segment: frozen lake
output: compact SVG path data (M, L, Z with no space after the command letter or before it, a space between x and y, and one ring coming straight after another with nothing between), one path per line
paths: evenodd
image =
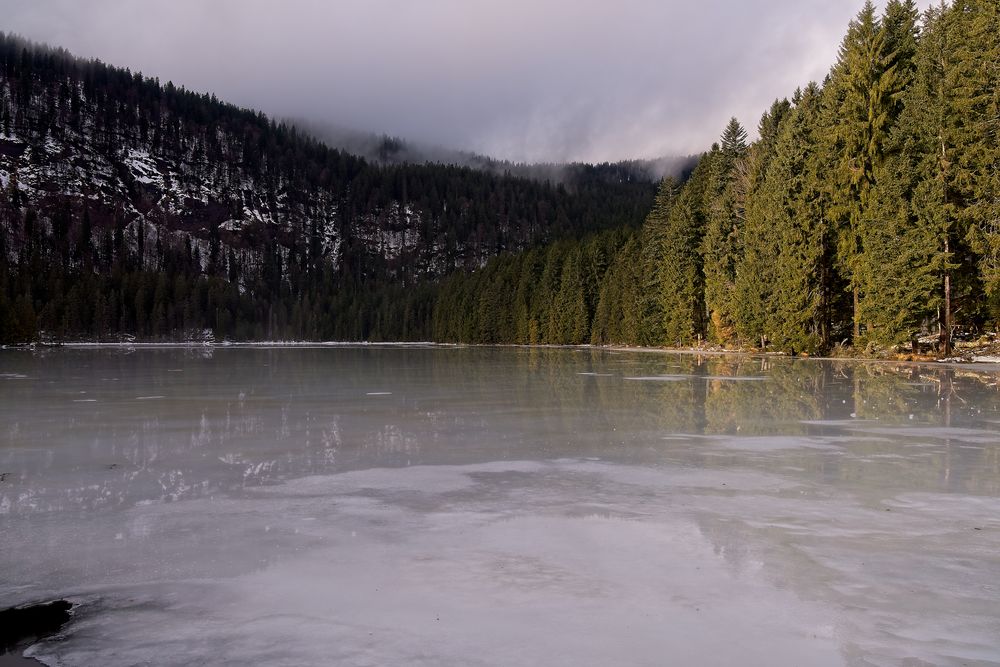
M70 349L0 352L0 608L63 597L78 605L65 631L27 651L49 665L74 665L1000 665L1000 373L989 369L579 350L412 347Z

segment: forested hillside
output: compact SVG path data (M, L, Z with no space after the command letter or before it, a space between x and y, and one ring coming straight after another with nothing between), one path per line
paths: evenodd
M0 341L27 341L39 337L108 339L127 333L144 339L184 338L210 331L218 338L365 338L371 335L369 298L379 286L405 286L482 266L491 256L601 229L641 225L657 185L630 165L575 166L558 182L460 167L431 164L378 165L330 148L293 128L254 112L95 61L86 61L0 33Z
M3 38L2 47L0 194L0 331L4 340L29 340L38 336L107 338L126 333L149 339L189 336L208 328L217 338L427 340L497 343L578 343L686 346L704 343L813 353L848 344L860 349L885 349L933 339L939 352L948 353L955 335L995 331L1000 321L1000 8L994 0L953 0L919 13L913 0L890 0L881 15L869 1L850 25L829 75L776 102L762 115L754 142L735 118L686 179L667 178L656 188L635 178L635 164L586 168L564 184L452 167L368 164L246 111L120 70Z
M940 353L951 349L953 334L995 330L1000 322L1000 5L994 0L955 0L919 14L913 1L891 0L881 17L869 1L849 26L835 65L822 83L811 83L770 107L759 122L759 138L748 144L746 131L734 118L685 184L666 179L640 233L612 235L493 260L484 270L445 282L437 293L428 335L440 340L664 345L689 346L703 341L798 352L827 351L839 344L885 349L934 336Z

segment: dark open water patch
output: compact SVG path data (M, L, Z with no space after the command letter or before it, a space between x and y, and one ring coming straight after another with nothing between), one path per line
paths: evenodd
M17 653L12 653L8 654L0 654L0 667L39 667L40 662L31 658L25 657Z
M13 667L17 665L38 665L36 661L21 657L21 653L32 644L59 631L70 618L73 605L65 600L57 600L52 602L11 608L0 611L0 667Z

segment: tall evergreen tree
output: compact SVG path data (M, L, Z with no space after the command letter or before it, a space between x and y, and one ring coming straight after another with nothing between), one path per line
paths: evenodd
M979 257L978 268L990 305L989 317L994 324L1000 324L1000 9L995 0L956 0L946 14L954 23L955 34L961 36L954 44L955 64L958 70L955 99L957 119L956 137L958 145L952 166L957 193L961 200L960 217L969 230L969 237Z
M855 338L859 337L861 328L860 294L863 288L862 275L867 275L859 264L864 256L863 240L866 225L877 224L870 211L872 193L876 180L876 171L885 157L885 142L899 108L899 96L905 81L895 54L889 50L895 46L901 51L906 40L901 36L907 29L900 23L892 23L890 33L878 16L872 0L867 0L863 8L851 23L839 51L838 61L833 70L830 84L833 88L828 119L832 126L837 168L833 175L834 211L839 211L843 221L838 252L841 268L848 277L853 296L853 321Z
M791 103L786 99L775 101L769 110L764 113L758 125L759 139L749 148L746 169L748 181L745 209L745 219L740 241L740 255L737 263L732 296L734 325L738 336L741 340L764 347L768 310L772 304L770 294L772 285L769 277L776 251L768 245L773 239L769 228L772 209L765 202L768 183L766 176L773 161L781 133L791 109Z
M719 149L714 150L703 156L688 182L678 195L671 208L663 234L662 246L664 250L660 263L661 279L661 290L658 296L663 319L663 342L668 345L689 345L703 339L706 333L705 282L701 252L707 216L707 204L715 161L719 156Z
M734 336L733 324L735 304L732 299L736 270L740 255L740 235L745 216L745 205L749 175L747 167L747 134L736 118L732 118L725 129L713 167L707 200L708 216L701 250L705 277L705 304L709 314L712 336L719 342L729 342Z
M912 1L891 0L880 23L881 53L876 61L878 74L869 106L869 114L878 114L875 122L870 122L871 137L879 143L878 152L872 150L870 157L871 178L863 190L862 208L856 213L861 221L852 228L856 241L862 251L853 258L851 277L856 296L855 319L866 327L858 343L889 345L904 342L915 336L928 305L926 292L933 275L933 235L912 220L908 210L909 192L901 177L907 170L901 157L905 129L900 131L899 124L907 91L913 81L917 46L917 13Z
M644 325L644 308L649 299L644 287L648 276L643 269L641 240L639 234L633 234L615 256L602 280L592 326L590 343L599 344L637 345L641 343Z
M642 253L639 259L643 281L643 287L638 295L640 300L639 309L642 323L635 343L654 345L662 344L664 340L664 330L663 305L660 295L674 287L664 272L667 264L661 260L670 252L669 245L675 241L669 238L670 216L679 188L673 177L667 177L661 184L652 208L642 228Z
M762 185L754 194L748 209L744 248L745 256L739 267L735 293L739 303L737 323L743 337L773 343L778 349L811 352L828 348L830 342L834 241L821 184L824 175L819 146L821 94L817 84L811 84L796 96L796 105L783 124Z
M588 342L590 323L588 317L584 291L586 278L584 272L582 249L579 245L568 253L562 267L559 289L554 299L555 313L555 336L549 341L558 344L580 344Z
M895 154L880 178L880 208L890 230L881 234L882 244L875 239L867 266L874 275L867 281L874 286L868 310L871 318L884 320L871 337L875 342L890 343L916 334L922 320L938 311L942 351L950 348L951 316L952 309L954 258L962 237L959 227L953 165L956 142L955 124L957 120L955 102L957 68L954 61L954 28L943 4L924 13L922 36L914 58L915 68L912 83L906 92L904 109L891 139Z

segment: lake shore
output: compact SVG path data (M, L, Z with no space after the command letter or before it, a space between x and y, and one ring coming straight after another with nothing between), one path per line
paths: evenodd
M755 348L728 348L716 345L677 347L661 347L616 345L494 344L415 341L197 341L76 341L42 342L12 345L1 345L0 349L102 348L115 349L195 348L214 349L239 348L278 348L403 347L413 348L430 347L450 348L469 347L521 348L528 349L570 349L652 353L686 354L720 356L743 356L759 358L795 358L834 361L846 361L934 365L973 366L980 369L994 366L1000 369L1000 342L957 346L951 355L946 357L928 354L901 353L889 351L872 353L846 348L838 348L838 354L815 355L765 351Z

